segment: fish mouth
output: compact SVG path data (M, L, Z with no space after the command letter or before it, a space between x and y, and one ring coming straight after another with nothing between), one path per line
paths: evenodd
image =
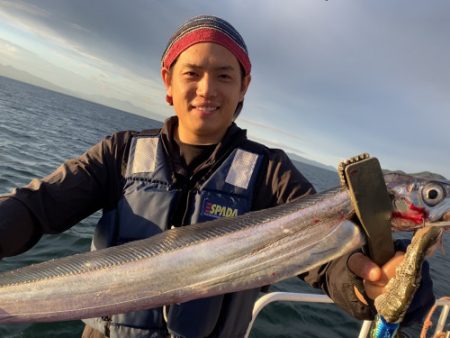
M424 224L427 219L429 215L428 211L422 207L418 207L409 201L402 199L400 203L396 203L396 210L392 214L392 219L396 221L412 223L416 225Z
M450 210L448 211L438 218L433 217L427 209L422 207L418 207L411 202L405 199L397 201L394 206L396 211L393 211L391 221L394 230L409 231L424 227L441 227L445 231L450 231Z

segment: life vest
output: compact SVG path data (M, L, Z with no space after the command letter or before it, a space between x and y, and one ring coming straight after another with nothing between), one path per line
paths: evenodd
M176 186L172 179L173 175L159 133L155 135L142 134L132 138L127 166L123 193L115 209L104 211L96 228L91 248L95 250L149 237L171 228L171 216L181 211L177 209L180 205L186 205L187 225L223 217L235 217L251 210L254 183L263 159L263 146L247 140L241 147L234 149L215 171L199 180L195 186L190 188ZM173 336L188 337L208 337L216 326L224 299L223 295L170 305L167 324L163 319L162 308L158 308L99 318L83 320L90 326L112 337L167 337L167 328ZM258 291L243 291L241 298L248 294L248 306L252 306ZM242 305L242 299L238 299L232 302ZM187 203L181 200L186 197Z

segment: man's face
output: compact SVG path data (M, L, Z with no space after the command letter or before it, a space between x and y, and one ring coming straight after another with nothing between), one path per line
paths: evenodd
M190 47L180 54L176 62L170 71L164 68L162 70L162 75L166 88L167 95L172 96L174 108L179 120L178 136L182 142L190 144L213 144L219 142L232 122L237 104L242 101L250 81L250 76L242 77L239 63L235 56L227 49L215 43L199 43Z

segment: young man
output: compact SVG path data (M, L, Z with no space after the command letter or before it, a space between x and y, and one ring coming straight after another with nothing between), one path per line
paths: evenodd
M161 73L167 94L166 99L174 108L176 115L165 122L162 129L139 132L120 132L106 138L77 159L68 161L46 178L34 181L3 199L0 205L0 248L2 257L19 253L31 247L43 233L62 232L96 210L103 209L103 215L97 226L92 246L99 249L150 236L168 229L213 219L218 216L206 207L208 201L233 210L233 216L285 203L314 192L313 187L296 169L283 151L271 149L247 139L246 132L233 123L240 112L250 81L251 65L245 43L237 31L228 23L218 17L202 16L190 20L178 29L171 39L163 55ZM166 337L170 334L179 337L242 337L245 333L259 289L253 289L167 306L167 319L163 319L163 308L159 308L86 320L86 327L82 337ZM370 318L372 314L361 295L356 296L353 284L356 279L364 279L367 293L372 299L378 294L392 273L383 274L398 265L398 256L387 263L383 271L366 257L358 253L350 257L346 256L301 276L307 282L326 291L338 305L357 318Z

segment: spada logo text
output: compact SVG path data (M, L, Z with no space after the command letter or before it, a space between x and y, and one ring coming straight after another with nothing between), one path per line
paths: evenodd
M216 217L234 217L238 215L238 209L232 208L225 206L220 205L215 203L207 202L205 206L205 208L204 213L209 216Z

